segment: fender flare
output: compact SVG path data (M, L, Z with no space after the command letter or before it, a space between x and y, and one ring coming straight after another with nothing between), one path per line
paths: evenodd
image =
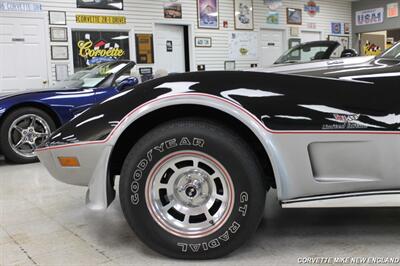
M281 196L282 188L280 170L277 157L275 156L273 144L273 131L266 127L264 123L253 114L237 103L233 102L218 96L202 93L180 93L176 94L168 94L149 101L135 108L121 120L119 124L110 135L107 142L110 146L115 146L119 138L127 128L134 124L136 120L162 108L183 105L197 105L204 106L218 110L233 117L247 127L258 138L269 158L274 172L277 189L278 198Z

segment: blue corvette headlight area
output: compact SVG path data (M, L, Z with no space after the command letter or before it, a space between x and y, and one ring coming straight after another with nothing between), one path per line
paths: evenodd
M6 112L6 108L1 106L0 104L0 117L2 117L2 115Z

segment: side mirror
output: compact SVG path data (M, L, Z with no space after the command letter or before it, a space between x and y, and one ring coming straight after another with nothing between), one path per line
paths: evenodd
M124 79L118 84L117 90L121 91L129 87L132 87L138 84L139 82L139 80L135 77L128 77Z
M358 56L358 54L356 50L352 49L344 49L341 54L342 59L344 57L354 57Z

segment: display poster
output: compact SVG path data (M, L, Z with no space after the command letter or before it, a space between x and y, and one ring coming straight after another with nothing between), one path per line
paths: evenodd
M398 3L391 3L387 4L387 17L389 18L398 17Z
M267 24L279 24L279 12L271 11L270 10L267 14L266 21Z
M252 59L258 59L258 40L257 33L253 32L244 32L246 31L240 32L236 31L229 34L229 60Z
M171 2L167 2L165 3L164 4L164 18L168 18L181 19L182 17L182 5L181 3Z
M219 5L218 0L197 0L198 16L198 26L199 28L203 28L218 29L219 27Z
M234 10L235 16L235 28L238 29L250 30L254 29L253 8L253 1L251 0L235 0L234 2L235 12Z
M384 8L373 8L375 9L371 9L359 11L356 12L356 25L358 26L376 24L383 23L384 21Z
M130 59L129 44L129 33L123 31L119 32L113 31L103 31L99 30L95 31L79 30L72 30L73 58L75 72L79 69L98 63L114 61L120 59Z
M137 63L142 64L153 64L154 62L154 58L153 39L153 35L151 34L137 34L135 35L136 41L136 57ZM172 41L169 45L167 42L167 46L170 45L170 48L167 47L167 49L172 49Z
M351 26L350 23L344 23L344 34L350 34L350 30Z
M332 22L331 25L331 30L332 34L341 34L342 32L342 23L340 22Z

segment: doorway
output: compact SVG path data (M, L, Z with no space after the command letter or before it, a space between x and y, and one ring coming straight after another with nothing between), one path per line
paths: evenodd
M400 29L389 30L372 32L367 32L359 34L359 46L361 55L369 55L376 56L380 54L385 50L391 47L400 40Z
M33 88L43 88L48 86L48 77L47 60L45 34L45 22L43 18L39 17L13 17L1 16L0 21L0 91L15 91Z
M190 64L189 41L189 31L188 26L184 25L155 24L155 70L164 70L170 73L180 73L190 71Z
M261 59L260 61L261 67L266 67L270 66L284 53L285 49L285 30L275 29L260 29L260 40Z
M304 43L314 41L318 41L322 40L322 33L319 31L312 31L302 30L301 33L301 42Z

